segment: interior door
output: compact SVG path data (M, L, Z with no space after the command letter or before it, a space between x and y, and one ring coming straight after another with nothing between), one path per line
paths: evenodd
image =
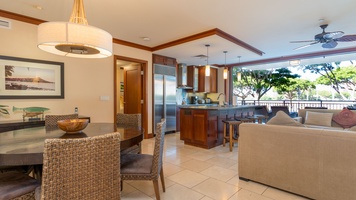
M141 72L141 67L138 63L138 65L134 65L128 66L124 68L124 113L129 114L141 113L141 105L142 93Z

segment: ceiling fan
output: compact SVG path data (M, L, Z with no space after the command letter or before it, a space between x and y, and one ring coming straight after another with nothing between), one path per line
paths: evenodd
M323 48L335 48L338 44L338 42L349 42L356 41L356 35L344 35L344 32L340 31L329 32L325 32L326 27L327 29L328 24L325 24L320 26L320 27L323 31L323 32L314 36L314 40L300 41L291 41L291 43L298 43L309 42L309 44L302 46L298 47L292 50L297 50L311 46L316 44L321 43Z

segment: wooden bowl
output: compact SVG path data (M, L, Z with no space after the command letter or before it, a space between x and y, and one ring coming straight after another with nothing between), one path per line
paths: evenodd
M81 133L82 130L85 129L89 122L89 120L87 119L65 119L67 120L63 120L57 121L57 124L59 128L67 133L71 134L72 133Z

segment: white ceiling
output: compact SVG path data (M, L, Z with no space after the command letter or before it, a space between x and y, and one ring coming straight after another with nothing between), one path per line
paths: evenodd
M150 47L154 47L169 42L216 28L221 30L264 52L263 56L258 55L218 36L211 36L183 44L156 51L154 53L176 58L178 62L190 65L206 64L206 60L193 57L197 55L206 54L207 50L204 44L210 44L209 51L209 64L225 64L225 56L223 51L228 51L226 60L227 64L240 62L237 56L241 56L241 62L261 60L322 51L328 51L319 44L299 50L292 50L305 44L295 44L289 41L304 40L313 40L315 35L322 32L319 25L328 23L329 25L326 31L344 31L346 35L356 34L355 0L264 0L226 0L222 1L214 0L135 0L84 0L86 14L89 24L106 30L115 38ZM0 9L48 21L68 21L74 0L1 0ZM336 49L356 47L356 42L340 42ZM341 59L356 59L353 53ZM142 37L149 37L150 41L144 41ZM42 10L34 8L41 5ZM272 66L278 65L275 62Z

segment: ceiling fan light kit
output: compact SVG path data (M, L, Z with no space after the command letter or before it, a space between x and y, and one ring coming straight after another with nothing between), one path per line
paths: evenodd
M112 36L108 32L93 26L88 25L84 9L83 0L74 0L73 10L69 22L47 22L43 23L38 26L38 46L41 50L58 55L71 57L84 58L104 58L112 55Z
M319 27L323 30L322 33L318 34L314 36L314 40L302 41L291 41L291 43L297 43L310 42L309 44L298 47L293 50L297 50L305 48L316 44L321 43L323 48L335 48L338 44L338 42L349 42L356 41L356 35L344 35L344 31L325 32L326 27L327 29L328 24L324 24Z

